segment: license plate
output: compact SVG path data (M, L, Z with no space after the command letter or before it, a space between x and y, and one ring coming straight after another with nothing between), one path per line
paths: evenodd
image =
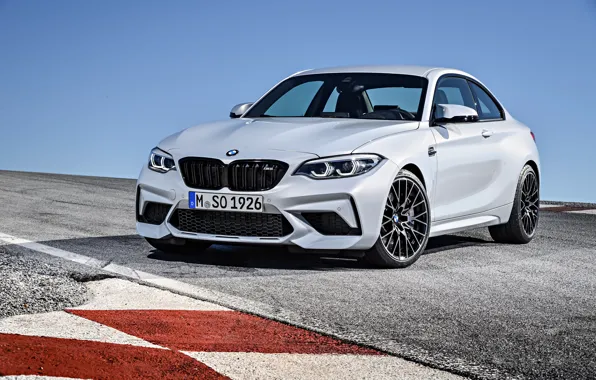
M216 210L247 212L264 212L263 196L257 195L218 194L198 192L189 192L189 208L193 209Z

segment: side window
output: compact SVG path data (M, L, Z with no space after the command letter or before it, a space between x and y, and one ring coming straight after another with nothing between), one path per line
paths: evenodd
M293 88L280 97L264 114L268 116L285 117L300 117L304 116L310 104L321 87L323 83L322 81L313 81L311 82L306 82Z
M476 109L475 101L467 81L466 79L455 77L447 77L440 80L436 89L433 104L453 104L465 106Z
M479 120L502 119L502 115L500 109L489 95L479 86L472 82L469 83L474 92L478 100L478 104Z
M325 105L323 112L335 112L336 108L337 102L339 95L337 88L334 88Z

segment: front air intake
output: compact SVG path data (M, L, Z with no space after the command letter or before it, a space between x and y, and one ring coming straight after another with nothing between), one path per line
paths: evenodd
M293 229L291 225L283 215L279 214L221 211L209 211L185 209L176 209L170 219L170 223L179 230L185 232L227 236L246 237L276 238L285 236L292 233Z

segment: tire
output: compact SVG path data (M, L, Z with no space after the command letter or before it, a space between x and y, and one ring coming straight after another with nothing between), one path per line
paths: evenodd
M420 256L426 247L430 231L430 209L426 189L418 177L405 169L398 173L389 191L382 217L381 228L378 238L374 246L365 253L365 260L375 266L389 268L404 268L413 264Z
M537 174L531 166L527 165L522 169L519 177L512 209L508 223L489 227L490 234L494 241L501 243L520 244L525 244L530 242L533 238L536 232L539 218L539 183Z
M155 248L160 251L169 254L192 254L199 253L209 248L212 244L209 242L196 240L184 239L159 239L145 238L148 243Z

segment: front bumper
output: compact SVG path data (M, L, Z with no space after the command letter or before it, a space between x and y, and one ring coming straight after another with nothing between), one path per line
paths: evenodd
M302 176L292 176L294 168L290 168L279 184L271 190L260 192L233 192L226 188L215 191L194 189L187 187L178 171L173 171L163 174L144 168L141 173L137 183L137 214L142 214L148 202L172 205L163 223L155 224L137 222L137 231L141 236L157 239L172 237L203 240L225 243L294 245L304 249L329 250L364 250L373 246L379 234L382 215L390 185L398 170L397 166L391 160L385 160L372 171L358 177L323 180L315 180ZM188 232L179 230L170 223L172 216L176 209L188 209L188 195L190 191L201 191L228 194L264 195L264 213L281 214L291 225L293 231L287 235L282 237L228 236ZM319 232L301 216L305 212L336 212L352 229L360 229L361 235L324 235Z

